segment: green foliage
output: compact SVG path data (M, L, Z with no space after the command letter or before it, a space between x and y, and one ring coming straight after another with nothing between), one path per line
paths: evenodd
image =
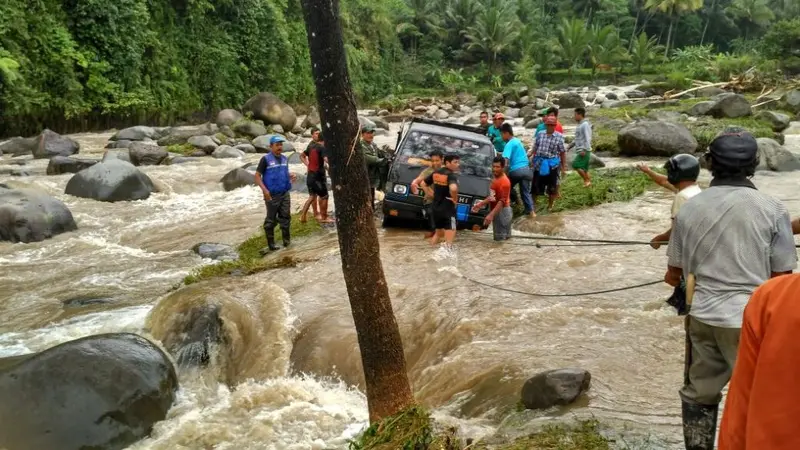
M635 72L638 74L642 73L642 68L659 58L657 54L663 51L663 46L657 44L657 41L655 37L648 37L646 33L642 32L632 43L630 51L630 59L635 68Z
M612 442L600 433L600 423L594 420L590 420L571 425L547 425L540 431L531 435L516 439L513 443L490 447L496 450L528 450L532 449L545 450L611 450ZM474 450L485 450L489 448L480 442Z
M593 77L597 68L601 66L615 67L617 63L628 56L623 46L623 42L616 28L610 25L601 28L596 25L591 32L591 39L588 45L589 52L589 56L591 63Z
M190 144L186 143L184 144L178 144L172 145L167 147L167 152L174 153L183 155L188 156L199 150Z
M564 58L569 63L568 70L571 79L573 74L573 70L583 58L587 51L590 41L592 37L584 22L577 19L570 20L564 19L557 29L558 38Z
M204 266L193 270L189 275L184 278L184 284L189 285L207 279L221 276L238 275L246 275L272 269L296 265L297 261L290 257L284 257L279 253L265 257L261 256L261 250L267 246L266 239L262 231L238 245L239 259L234 261L226 261ZM297 244L297 239L321 232L322 228L314 219L302 224L299 220L299 214L294 214L291 221L291 234L295 244Z
M763 39L763 45L761 50L766 57L774 59L780 59L782 67L792 73L800 73L800 38L800 17L789 20L781 20L770 27Z

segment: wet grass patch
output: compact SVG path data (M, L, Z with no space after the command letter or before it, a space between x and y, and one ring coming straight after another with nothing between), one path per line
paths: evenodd
M277 268L292 267L296 265L296 261L289 256L281 257L262 256L260 251L267 246L265 232L261 231L240 244L237 248L240 257L234 261L225 261L197 268L184 278L184 283L188 285L211 278L231 275L242 276ZM293 214L291 224L291 233L293 245L297 245L297 239L317 233L323 230L321 225L312 219L305 223L299 222L299 214ZM280 231L276 228L276 237L280 243Z
M540 431L507 443L490 444L457 438L454 429L442 429L438 428L425 409L418 407L413 407L373 424L349 444L349 450L525 450L537 449L544 450L611 450L612 441L602 435L600 431L600 422L593 420L576 422L568 425L547 425Z
M166 150L171 153L180 154L180 155L189 156L198 150L193 145L186 143L182 144L177 144L168 146Z
M561 198L557 199L552 210L547 211L547 198L543 196L536 197L536 214L564 212L583 209L606 203L630 201L649 190L658 187L647 176L637 169L625 167L627 168L597 169L590 170L593 184L589 187L584 187L582 178L574 171L561 179ZM515 217L523 213L521 205L513 205ZM656 172L664 173L663 168L653 167Z

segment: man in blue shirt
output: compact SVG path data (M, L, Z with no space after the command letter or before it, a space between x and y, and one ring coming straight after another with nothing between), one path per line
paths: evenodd
M504 123L505 119L503 113L495 113L493 120L493 125L489 126L487 131L487 135L493 143L495 150L496 154L502 154L504 150L505 142L502 137L501 128Z
M276 224L280 225L284 248L290 245L290 232L291 214L290 193L292 182L296 180L296 175L289 172L288 158L282 154L284 138L274 135L270 140L270 152L263 156L259 162L256 172L255 181L262 191L267 211L264 226L268 247L261 252L279 250L275 244L274 231Z
M524 208L524 214L535 217L534 205L531 193L531 186L533 174L530 168L527 154L522 143L519 139L514 137L513 129L510 124L504 123L501 127L502 138L505 144L502 155L505 160L509 178L511 182L511 201L516 202L517 196L515 186L520 185L522 200Z

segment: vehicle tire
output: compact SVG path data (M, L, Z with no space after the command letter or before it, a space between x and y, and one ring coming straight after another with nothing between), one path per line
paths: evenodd
M384 215L382 222L382 227L385 228L391 228L396 227L397 223L397 219L394 217L386 215Z

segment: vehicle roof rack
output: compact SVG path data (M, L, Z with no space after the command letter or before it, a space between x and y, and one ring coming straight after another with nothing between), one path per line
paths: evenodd
M471 132L481 135L486 135L481 129L472 126L452 123L437 121L438 120L427 119L419 117L414 117L411 119L411 123L419 123L444 127L449 128L456 129L464 131Z

